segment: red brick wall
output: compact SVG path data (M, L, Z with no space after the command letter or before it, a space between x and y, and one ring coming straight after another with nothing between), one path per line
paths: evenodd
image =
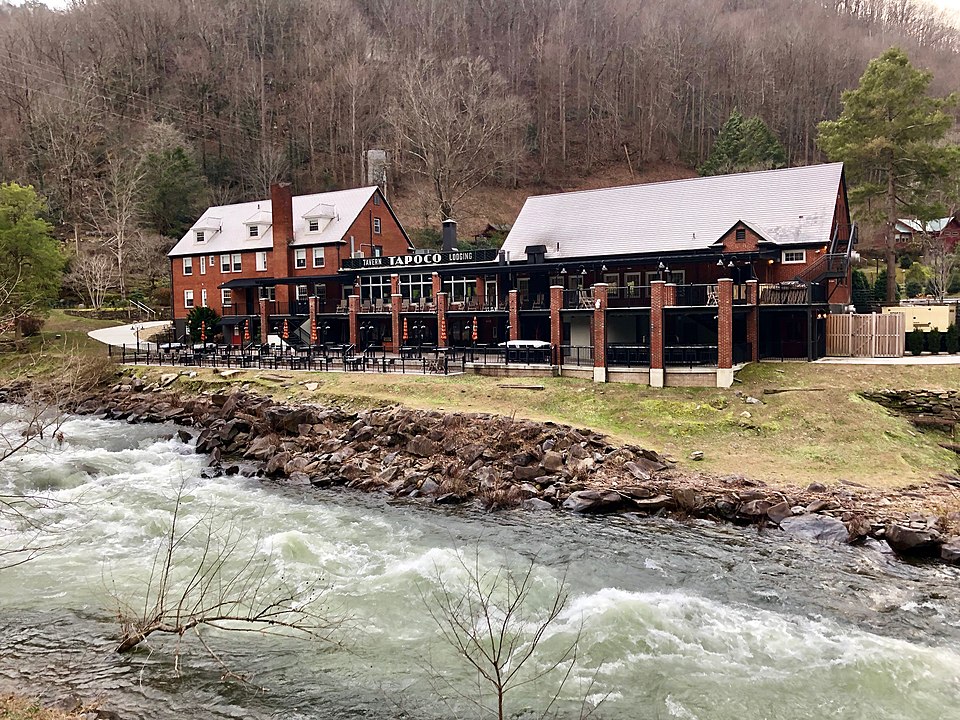
M663 369L664 327L663 329L664 314L663 310L665 303L665 283L661 281L653 281L651 285L650 335L650 369Z
M380 205L375 205L373 195L345 234L344 239L347 243L347 252L349 252L349 242L350 236L354 237L356 252L362 251L365 257L373 257L371 244L382 246L382 255L387 256L407 255L410 251L407 240L401 228L384 202L378 191L377 196L381 198ZM381 222L381 232L377 236L373 232L373 218L379 218Z
M806 258L804 263L793 263L785 264L781 262L782 253L772 264L766 261L758 261L755 265L757 277L761 283L774 283L792 280L809 265L817 261L822 255L824 246L814 246L816 247L796 248L806 250Z
M608 285L600 283L593 287L594 309L592 328L593 334L594 368L606 368L606 341L607 337L605 324L608 301Z
M194 289L194 306L201 306L201 289L208 289L208 307L222 316L221 294L219 285L234 279L272 277L273 263L272 252L267 250L267 272L256 272L256 251L246 251L241 253L241 272L221 273L220 254L213 255L215 262L213 267L209 267L209 254L193 257L193 275L183 276L183 263L181 257L172 258L173 278L173 301L174 318L178 319L185 318L190 311L184 307L183 290ZM200 274L199 266L201 259L208 263L205 275ZM243 291L233 290L233 300L244 299ZM255 301L257 296L251 292L250 298Z
M273 240L276 278L290 277L290 271L293 266L292 252L289 248L290 243L293 239L293 216L291 187L289 183L277 183L271 186L272 234ZM280 285L276 286L276 300L281 307L285 307L290 298L290 285Z
M557 354L556 358L556 364L562 364L563 354L560 348L562 341L562 330L561 311L563 304L563 286L550 286L550 342L554 347Z
M751 252L755 252L761 239L755 232L742 223L739 223L722 237L723 253ZM736 241L736 231L742 228L745 232L745 240L741 241Z
M718 368L723 369L732 368L733 326L732 302L733 294L733 281L729 279L720 279L718 283Z

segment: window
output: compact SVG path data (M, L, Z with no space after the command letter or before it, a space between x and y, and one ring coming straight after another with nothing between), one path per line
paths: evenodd
M381 222L380 218L376 217L373 220L373 233L378 235L381 234Z
M743 228L738 228L735 232L735 238L736 242L746 242L746 230Z
M806 250L803 249L799 250L784 250L782 253L782 263L787 264L800 264L806 262Z
M185 257L182 259L183 267L183 275L188 276L193 274L193 263L191 257Z
M232 307L232 290L224 287L221 291L221 303L222 307Z
M196 230L195 233L195 238L197 243L203 243L206 241L205 234L204 230Z
M201 289L201 306L206 307L208 306L208 293L207 289Z
M295 249L295 268L299 269L306 268L307 265L306 260L306 249L302 248L297 248L299 249Z
M229 273L231 269L230 254L220 255L221 273Z
M458 276L444 280L444 288L449 294L450 302L462 302L469 298L474 296L476 291L476 277Z
M374 205L378 206L381 204L379 191L374 194L373 201Z
M431 274L400 275L400 293L405 298L416 301L426 297L432 297L433 286Z
M655 280L661 279L668 283L683 284L685 281L685 270L677 270L673 271L667 272L654 271L646 273L646 280L648 285Z
M307 285L296 285L296 301L303 301L307 300L309 296L308 287Z
M517 281L518 299L525 304L529 299L529 278L518 278Z
M381 257L383 254L383 247L379 245L372 245L372 257Z
M312 233L319 231L319 219L308 219L308 231Z
M324 255L324 248L320 247L314 247L313 250L313 268L320 268L324 267L325 262Z
M205 275L207 268L206 257L199 257L199 269L201 275Z
M241 254L237 253L232 255L232 266L233 272L241 272L242 267L241 260Z
M184 290L184 308L194 308L194 290Z
M362 300L389 299L391 294L390 275L382 275L380 276L369 276L360 278L361 291L360 296Z
M216 256L211 255L210 257L209 255L209 267L213 268L216 264Z
M256 253L256 271L267 271L267 254L264 250Z
M249 225L249 237L254 238L259 236L259 226L255 225Z
M275 286L264 286L259 288L259 296L261 300L275 301L276 299Z

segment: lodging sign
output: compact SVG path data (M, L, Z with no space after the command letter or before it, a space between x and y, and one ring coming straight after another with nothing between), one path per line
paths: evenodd
M386 256L367 258L347 258L342 261L342 269L396 268L443 265L465 263L487 262L497 259L497 249L481 249L477 250L421 253L398 256Z

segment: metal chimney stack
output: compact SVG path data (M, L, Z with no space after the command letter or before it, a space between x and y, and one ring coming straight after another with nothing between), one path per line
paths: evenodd
M455 220L451 219L443 220L442 229L442 243L441 250L444 252L449 252L457 249L457 224Z

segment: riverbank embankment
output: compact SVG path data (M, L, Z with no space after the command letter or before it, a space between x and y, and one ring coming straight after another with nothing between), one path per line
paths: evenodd
M341 486L441 504L476 503L490 509L521 506L529 511L564 511L580 513L632 513L706 519L782 531L823 542L862 543L884 542L901 556L960 561L960 539L955 538L957 489L950 478L888 492L851 483L771 486L748 477L691 472L653 449L618 442L589 429L491 414L412 409L398 404L359 410L307 402L284 402L235 386L200 391L194 386L178 388L179 373L155 378L128 377L105 392L88 393L73 400L71 411L133 422L169 422L182 426L181 438L196 441L196 451L210 455L210 473L258 475L271 482L300 486ZM16 386L8 398L16 400Z

